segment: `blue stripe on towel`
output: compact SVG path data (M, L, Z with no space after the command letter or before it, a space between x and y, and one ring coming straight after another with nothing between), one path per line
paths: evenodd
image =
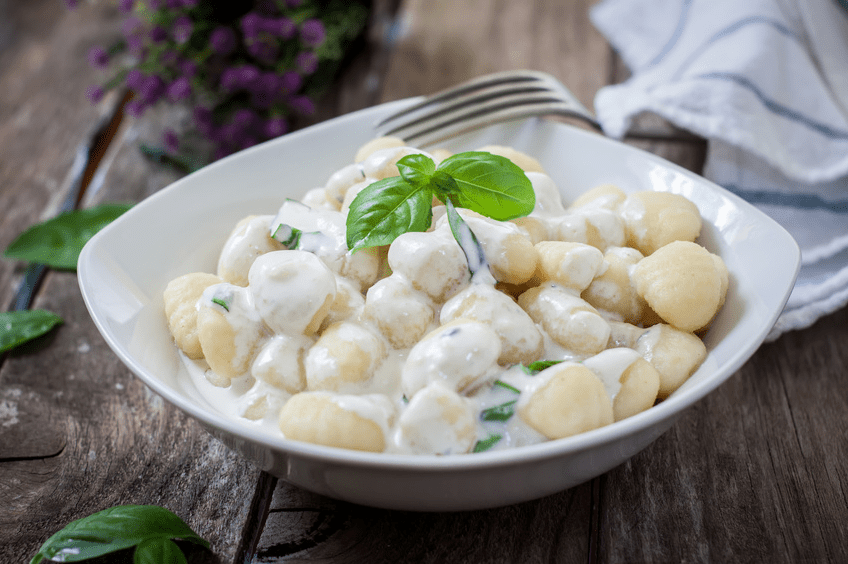
M675 29L668 41L658 54L643 68L648 68L657 64L672 50L681 36L686 23L690 7L693 0L685 0Z
M794 121L834 140L848 140L848 131L838 129L812 119L791 108L783 105L769 98L748 78L740 74L723 72L714 72L698 75L694 79L723 80L733 82L753 93L768 110L787 119Z
M731 184L723 184L724 188L754 205L771 205L798 208L804 210L823 210L838 214L848 214L848 200L827 201L817 195L775 192L766 190L755 190L744 188Z
M717 32L692 51L691 55L680 65L673 75L672 80L678 80L685 71L702 55L707 52L707 49L714 44L738 31L753 25L763 24L771 27L780 33L796 41L801 40L792 29L786 26L783 22L764 16L752 16L740 20L729 25Z

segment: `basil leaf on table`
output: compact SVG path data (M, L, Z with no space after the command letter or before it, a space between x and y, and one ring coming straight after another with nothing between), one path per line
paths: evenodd
M113 507L72 522L47 540L36 555L31 559L30 564L37 564L46 558L66 562L79 562L114 552L138 546L142 549L142 553L136 562L153 562L150 557L158 554L167 555L172 554L172 546L155 541L178 539L194 543L209 549L209 543L198 535L176 515L164 508L151 505L128 505ZM182 560L165 560L165 562L186 562Z
M353 251L363 248L390 244L400 234L413 231L424 231L429 228L432 218L432 190L427 186L413 186L401 177L391 177L371 184L358 193L351 203L348 217L346 237L348 248Z
M0 353L6 352L19 345L36 338L46 333L55 326L63 322L62 318L51 312L44 310L23 310L19 311L0 312Z
M96 207L70 211L44 222L31 226L14 240L5 251L4 255L7 257L46 265L56 269L71 270L76 269L79 254L86 242L97 232L129 209L132 205L124 204L106 204Z
M493 219L504 221L528 215L535 208L535 193L531 183L522 169L504 157L485 152L464 152L449 157L439 164L437 171L446 173L453 178L457 186L456 192L447 194L457 207L470 209Z
M187 559L177 544L172 540L165 538L155 538L143 541L137 545L133 557L133 564L187 564Z

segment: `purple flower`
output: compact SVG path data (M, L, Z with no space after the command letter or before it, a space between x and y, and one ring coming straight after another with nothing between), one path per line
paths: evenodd
M174 10L178 9L182 7L182 0L166 0L166 4L168 9L170 10Z
M300 33L302 41L307 45L314 47L320 46L324 41L326 35L326 31L322 22L317 19L308 19L301 24Z
M104 90L102 87L94 85L87 88L86 93L87 98L93 103L95 104L101 101L105 94Z
M300 6L302 2L302 0L286 0L285 2L288 8L294 8Z
M276 44L259 38L248 42L247 46L247 50L252 56L260 61L268 63L273 62L277 54L277 49Z
M167 49L160 55L160 59L161 63L169 67L176 65L179 59L179 53L172 49Z
M175 131L171 129L165 129L163 133L163 143L166 151L172 154L174 154L178 151L179 147L179 139Z
M184 15L177 17L173 24L173 37L177 44L184 44L190 39L194 26L194 24L190 18Z
M125 84L131 89L136 91L140 90L144 82L145 76L142 72L137 69L131 69L127 74L125 78Z
M246 89L250 89L253 85L260 75L260 71L255 66L249 65L243 65L237 68L238 76L239 86Z
M162 0L147 0L148 5L150 9L155 10L153 11L158 10L164 6L166 1Z
M192 8L197 6L198 2L198 0L182 0L182 6L186 8Z
M163 27L159 26L155 26L149 31L149 36L152 41L156 43L165 41L168 37L168 33Z
M293 93L299 90L302 85L303 80L300 74L294 71L287 71L280 76L280 88L283 93Z
M125 109L126 113L134 117L139 117L143 114L147 107L144 103L140 100L133 99L127 103Z
M312 115L316 110L315 104L311 99L304 95L292 96L288 101L289 106L296 112L305 115Z
M300 53L296 57L295 64L303 74L310 75L316 71L318 64L318 58L317 54L311 51L305 51Z
M226 55L232 52L236 46L236 34L230 27L222 26L215 29L210 36L210 44L214 51L222 55Z
M109 62L109 57L105 50L100 46L93 46L88 54L88 60L90 65L97 68L104 68L108 66Z
M213 115L211 109L201 106L194 107L193 115L196 126L199 132L208 137L212 137L214 129Z
M274 138L285 134L288 130L288 125L284 117L275 117L266 121L263 127L264 134L269 138Z
M256 120L256 114L251 110L247 108L241 108L233 113L231 120L231 123L236 132L243 132L250 129L254 124Z
M165 92L166 89L165 84L162 78L156 75L148 75L145 78L139 90L141 101L150 106L160 99Z
M249 39L255 38L261 30L263 19L260 15L254 12L250 12L241 18L240 24L242 31L245 37Z
M254 136L247 134L242 134L238 139L237 145L239 149L246 149L250 147L254 146L258 144L258 140Z
M221 74L220 83L222 89L231 92L237 90L240 84L238 69L230 67L225 69Z
M179 62L179 69L183 76L190 78L194 77L198 71L197 65L194 61L189 59L186 59Z
M296 30L296 25L292 20L286 17L279 18L272 18L264 21L263 29L270 34L285 39L289 39L295 36Z
M118 5L118 9L123 13L131 13L134 7L135 0L119 0Z
M188 98L191 93L191 85L189 81L186 77L180 77L167 86L167 96L173 103Z

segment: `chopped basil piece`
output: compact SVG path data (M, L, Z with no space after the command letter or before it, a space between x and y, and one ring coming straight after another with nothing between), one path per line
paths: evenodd
M530 375L535 375L544 370L559 363L563 362L563 360L544 360L534 362L527 366L520 365L522 370L526 373Z
M212 302L222 307L228 312L229 312L229 302L223 299L224 298L215 297L213 299L212 297Z
M489 270L489 266L483 249L473 232L456 210L451 200L447 198L446 202L447 216L450 228L456 240L466 257L470 273L472 277L479 272Z
M277 228L272 235L271 237L288 249L292 249L296 248L300 240L300 238L303 232L300 230L291 226L281 223Z
M496 434L490 434L487 438L477 441L472 452L477 453L482 452L490 449L494 446L503 438L502 435Z
M481 411L480 418L484 421L498 421L503 422L508 420L515 414L515 405L518 400L512 400L499 405L488 408Z
M513 392L517 394L521 394L520 390L511 385L500 380L496 380L493 384L493 386L496 386L504 388Z

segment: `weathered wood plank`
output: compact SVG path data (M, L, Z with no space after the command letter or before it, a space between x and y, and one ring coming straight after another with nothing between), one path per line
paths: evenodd
M77 147L108 105L92 106L85 96L86 88L101 78L96 70L89 67L86 54L91 46L113 40L118 35L117 10L107 1L81 3L76 11L68 11L62 3L51 0L34 0L28 3L0 1L0 132L0 207L3 211L0 223L0 250L5 249L18 234L35 222L54 215L70 187L69 175ZM24 265L3 259L0 263L0 308L5 309L10 302Z
M804 331L792 332L762 347L748 363L724 385L693 408L689 414L656 443L622 467L611 472L606 483L603 518L607 561L842 562L848 557L848 533L845 528L847 473L843 465L848 455L848 352L848 309L843 309Z

